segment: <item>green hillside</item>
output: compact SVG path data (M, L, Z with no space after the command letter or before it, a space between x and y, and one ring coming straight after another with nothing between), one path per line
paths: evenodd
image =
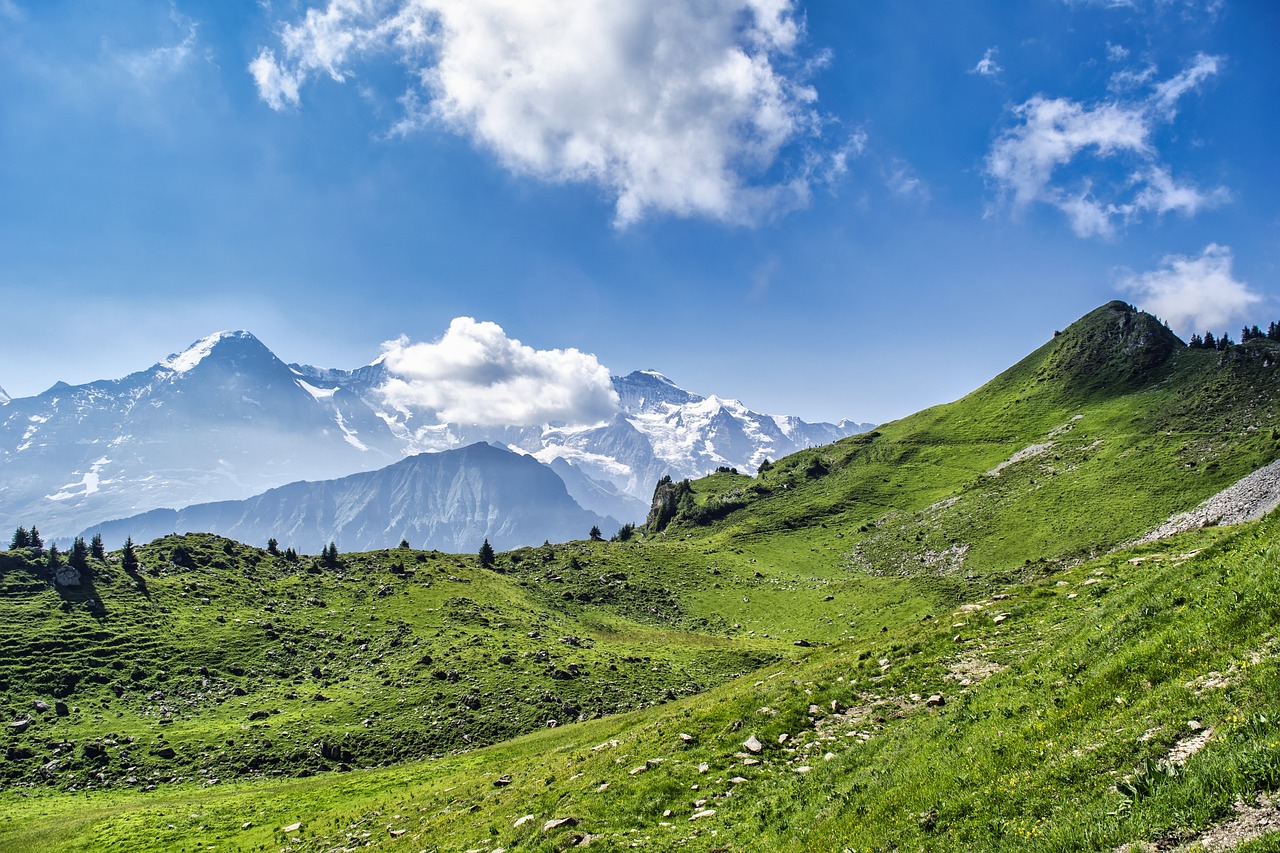
M1263 794L1280 788L1280 639L1280 519L1207 529L1128 549L1121 546L1280 456L1275 342L1259 339L1221 352L1187 349L1153 317L1110 302L971 395L846 440L777 461L755 478L727 472L661 487L649 527L628 541L574 543L501 553L491 571L467 557L403 549L340 556L335 566L205 535L171 536L138 548L139 570L126 573L117 556L94 562L81 588L55 587L42 556L0 552L0 703L8 719L0 772L0 850L560 850L586 843L594 849L785 850L1108 850L1143 841L1162 849L1244 828ZM1243 849L1280 849L1275 833Z

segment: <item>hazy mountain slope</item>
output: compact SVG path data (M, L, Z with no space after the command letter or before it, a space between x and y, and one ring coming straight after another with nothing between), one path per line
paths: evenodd
M362 551L393 547L403 539L420 548L465 553L475 551L486 538L498 549L585 537L594 525L612 534L620 526L617 521L580 508L555 473L532 458L481 443L457 450L415 455L382 469L322 482L296 482L244 500L199 504L178 510L164 509L92 526L84 534L100 533L112 547L131 535L139 543L173 532L208 532L263 545L270 538L304 553L317 553L331 541L342 550Z
M214 499L245 497L270 486L307 476L330 476L388 463L397 457L368 450L325 411L285 365L247 331L213 334L148 369L117 380L103 380L76 387L60 384L35 397L14 399L4 406L0 426L0 525L37 524L49 535L68 536L92 522L144 508Z
M351 371L284 364L249 332L219 332L147 369L117 380L102 380L74 388L60 383L41 395L4 402L0 421L0 527L36 524L49 536L66 538L90 523L152 509L243 498L299 479L325 479L377 468L416 452L456 449L476 442L503 443L549 462L563 457L585 478L576 494L601 516L625 511L628 521L641 521L639 507L626 498L646 502L661 475L700 476L722 464L745 469L761 459L856 431L857 424L807 424L794 418L757 415L738 403L707 400L681 390L656 373L639 373L613 379L624 405L610 422L577 427L557 425L477 427L473 425L426 423L407 410L389 405L380 392L390 377L380 361Z

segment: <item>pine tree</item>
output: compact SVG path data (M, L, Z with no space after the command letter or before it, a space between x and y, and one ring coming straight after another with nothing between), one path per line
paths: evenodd
M267 551L274 556L279 555L278 542L273 536L267 540Z
M490 568L494 565L495 559L495 552L486 538L479 550L478 556L481 568Z
M632 523L625 523L620 528L614 537L615 540L621 542L625 542L631 539L635 531L635 525Z
M332 568L339 566L339 553L335 542L331 541L328 546L322 550L322 562L327 566Z
M1197 333L1192 335L1188 344L1188 348L1195 349L1202 349L1204 346L1203 338Z
M404 550L408 550L412 548L408 540L402 538L398 547Z
M43 549L43 542L40 536L37 528L33 525L30 530L29 537L29 547L38 552Z
M1229 347L1234 346L1234 342L1230 339L1228 334L1224 332L1219 338L1217 348L1220 351L1224 351Z
M19 526L14 533L8 550L14 551L30 547L30 536L28 531L25 527Z
M76 537L73 542L73 547L68 561L70 565L79 570L87 570L88 566L87 560L89 552L87 545L82 537Z
M1217 344L1216 340L1211 332L1207 331L1204 336L1203 343L1204 348L1213 350L1217 348Z
M602 541L602 533L598 525L593 525L590 530L589 536L592 541Z
M61 564L60 553L56 545L51 543L48 550L47 565L49 570L56 570Z
M1274 341L1280 341L1280 324L1274 321L1270 323L1267 334L1267 339Z
M91 539L90 544L90 556L101 561L105 559L105 550L102 538L100 533L95 533Z
M121 564L123 569L127 572L136 572L139 566L139 562L135 552L131 536L127 536L121 554Z

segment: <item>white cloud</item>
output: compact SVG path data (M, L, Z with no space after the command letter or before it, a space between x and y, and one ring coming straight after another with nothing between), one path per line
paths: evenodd
M1002 67L998 65L994 57L998 48L992 47L986 50L983 57L978 62L968 73L982 76L993 77L998 75L1003 71Z
M1199 53L1195 58L1191 66L1168 80L1155 86L1154 106L1163 112L1167 119L1171 119L1176 115L1177 101L1184 95L1197 87L1207 79L1219 73L1221 60L1217 57Z
M310 9L299 22L282 27L278 49L263 47L250 67L262 98L275 110L299 105L302 85L316 76L343 82L358 62L389 56L408 69L411 80L402 98L406 113L395 129L408 133L430 124L446 126L492 151L509 170L548 180L600 184L616 199L616 224L626 226L655 211L745 224L806 203L815 173L802 170L794 177L774 177L786 149L820 134L822 120L815 110L816 92L802 82L805 65L796 54L804 35L793 0L652 0L531 3L524 0L330 0L325 9Z
M1115 44L1107 41L1107 51L1108 59L1113 62L1124 61L1130 54L1129 49L1119 44Z
M404 407L434 422L489 425L538 425L556 422L578 425L596 423L610 418L617 410L618 398L612 386L609 371L592 355L573 349L536 350L508 337L499 325L462 316L453 320L444 336L434 343L411 343L406 337L384 343L382 360L392 377L380 391L391 405Z
M1047 98L1037 95L1012 109L1016 123L994 142L986 160L986 171L1016 212L1038 202L1060 209L1078 237L1113 237L1118 224L1129 224L1149 212L1158 215L1176 211L1188 216L1229 201L1230 192L1221 186L1205 193L1188 184L1175 182L1168 167L1160 162L1152 138L1159 123L1174 120L1178 100L1218 72L1220 60L1200 53L1186 70L1156 85L1146 98L1089 105L1066 98ZM1131 74L1122 87L1145 85L1152 74ZM1109 160L1123 167L1126 181L1107 169Z
M1136 295L1146 309L1166 320L1177 331L1184 336L1203 330L1221 331L1236 318L1241 318L1250 307L1262 301L1262 297L1233 276L1231 248L1210 243L1197 258L1171 254L1163 258L1158 269L1145 273L1128 275L1120 282L1123 289Z

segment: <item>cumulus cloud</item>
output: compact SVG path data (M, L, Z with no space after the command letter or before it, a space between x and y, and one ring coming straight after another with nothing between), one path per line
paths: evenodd
M1040 202L1060 209L1076 233L1080 237L1113 237L1118 225L1131 223L1149 212L1159 215L1176 211L1188 216L1230 200L1229 190L1221 187L1204 192L1190 184L1176 182L1168 166L1161 163L1152 137L1160 124L1175 119L1178 100L1218 72L1221 60L1200 53L1186 70L1153 86L1147 97L1089 105L1066 98L1047 98L1038 95L1013 108L1015 123L994 142L986 160L986 172L1016 211ZM1124 86L1146 84L1152 75L1144 73L1130 76ZM1112 161L1121 167L1123 178L1114 174Z
M575 349L536 350L508 336L498 324L462 317L454 319L443 337L432 343L414 343L403 337L384 343L382 361L391 377L380 391L387 403L411 411L429 421L475 425L538 425L550 423L589 424L606 420L616 412L619 402L608 371L594 356Z
M616 201L615 224L626 227L654 211L744 224L807 203L815 170L800 167L789 177L779 165L788 149L817 139L823 120L816 110L817 93L802 80L812 65L798 56L804 34L793 0L648 0L533 3L522 0L333 0L281 29L279 46L263 47L249 67L264 101L276 110L299 106L304 85L318 76L342 83L360 62L389 57L407 69L411 78L401 100L406 112L394 129L407 134L428 125L448 127L494 153L508 169L549 181L591 183L605 188Z
M1197 258L1171 254L1163 257L1157 270L1124 276L1120 287L1136 296L1145 309L1165 319L1176 331L1185 336L1200 330L1222 330L1235 319L1242 317L1250 307L1262 301L1262 297L1233 275L1231 249L1225 246L1210 243Z
M986 50L983 57L978 62L968 73L982 76L993 77L999 74L1003 71L994 58L998 48L993 47Z

